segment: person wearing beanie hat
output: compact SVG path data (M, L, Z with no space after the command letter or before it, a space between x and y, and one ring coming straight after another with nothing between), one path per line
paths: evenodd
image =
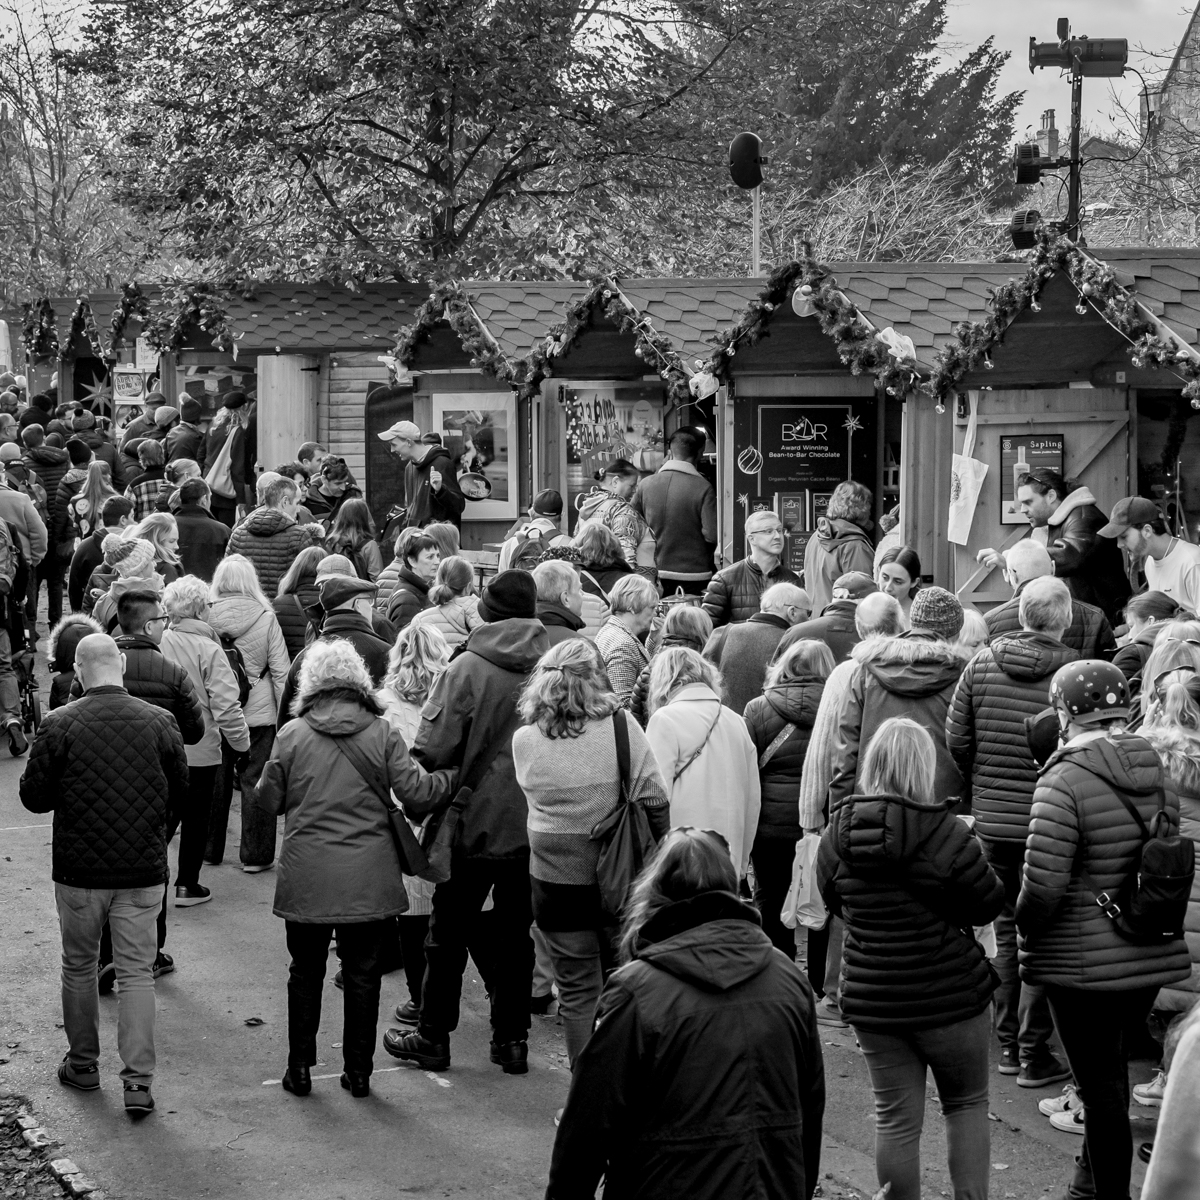
M18 425L22 431L29 426L35 424L45 427L51 419L51 412L52 406L48 397L40 393L30 397L28 405L18 418Z
M527 512L527 517L519 519L508 531L499 553L498 570L502 572L514 568L531 571L547 548L571 545L571 536L562 531L561 522L563 504L561 494L551 488L537 493Z
M89 411L79 410L68 420L73 430L73 437L83 442L92 452L96 458L109 464L112 486L119 492L123 492L130 476L137 473L135 459L133 472L129 472L116 446L100 430L96 416Z
M320 606L325 614L317 641L326 642L339 638L349 641L363 660L376 687L380 687L387 672L391 641L377 635L374 622L380 616L373 611L372 603L377 587L373 582L360 579L348 559L340 555L329 555L319 562L316 580ZM280 729L295 717L292 708L304 659L314 641L293 660L280 697L277 724Z
M88 589L94 598L91 614L106 632L113 633L117 624L117 608L122 595L134 592L144 592L161 596L165 586L164 578L155 571L155 547L145 539L126 538L110 532L102 541L104 571L97 567L89 581ZM97 596L96 592L106 577L110 580L107 590Z
M155 411L154 420L157 427L162 430L169 431L180 419L180 411L171 405L162 405Z
M460 767L459 787L471 790L470 803L460 813L452 878L439 886L426 942L427 965L418 1028L388 1030L383 1041L388 1054L431 1070L446 1070L450 1061L450 1032L458 1026L462 975L481 909L489 893L493 902L489 931L494 969L489 971L492 1030L490 1059L509 1075L526 1073L534 965L527 801L514 773L512 736L521 723L518 698L539 658L550 648L549 637L536 616L536 584L527 572L511 571L498 574L486 586L478 609L487 622L474 630L433 686L413 748L413 756L427 771Z
M6 464L14 462L19 462L22 458L22 451L20 446L14 442L6 442L0 445L0 461Z
M63 609L63 581L69 556L66 547L60 547L54 532L59 523L58 489L70 466L70 458L65 449L49 442L40 424L32 423L24 427L21 435L24 446L23 462L28 469L36 474L46 493L46 515L48 529L51 533L51 547L35 573L28 611L37 612L37 597L42 581L46 583L49 621L52 625L57 624Z
M842 697L835 727L840 731L829 795L830 812L857 790L860 757L881 724L892 717L908 717L923 726L932 736L936 752L935 796L956 811L964 792L964 782L946 743L947 712L968 655L952 642L963 626L962 606L951 593L937 586L920 589L913 601L911 613L912 628L894 638L870 638L855 646L850 657L857 666Z
M182 400L179 407L179 421L167 432L164 444L168 464L180 459L190 459L199 463L204 443L204 434L199 424L203 412L201 404L195 398L187 397Z
M466 501L459 486L456 465L449 451L444 446L427 444L422 441L420 428L410 421L399 421L377 436L388 445L388 452L405 464L405 490L403 508L393 532L397 533L405 527L421 527L437 522L447 522L459 528Z

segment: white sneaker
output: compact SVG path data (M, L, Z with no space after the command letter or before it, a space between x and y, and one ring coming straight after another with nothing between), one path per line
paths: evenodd
M1072 1112L1080 1108L1082 1104L1078 1096L1077 1090L1074 1084L1067 1084L1058 1097L1044 1099L1039 1101L1038 1108L1042 1115L1049 1117L1057 1113Z
M1161 1107L1163 1100L1166 1083L1166 1074L1161 1068L1150 1082L1135 1086L1132 1090L1133 1099L1140 1105L1151 1107Z
M1055 1129L1066 1132L1083 1136L1085 1131L1084 1110L1082 1105L1077 1109L1050 1114L1050 1123Z

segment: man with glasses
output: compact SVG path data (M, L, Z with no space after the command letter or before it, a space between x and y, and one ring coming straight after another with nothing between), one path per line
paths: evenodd
M159 646L169 618L163 609L159 597L152 592L130 591L122 594L117 601L117 616L120 632L115 638L116 646L123 656L123 686L130 695L165 710L173 716L185 745L197 744L204 735L203 709L185 669L164 657ZM173 959L162 951L166 936L166 909L168 885L164 887L163 903L158 919L158 953L154 965L155 977L174 970ZM107 924L101 942L100 973L101 991L112 990L112 947ZM198 885L176 900L177 908L204 901L192 897L201 893L207 898L207 890ZM189 813L169 814L168 842L178 820L188 821ZM72 698L83 694L78 679L72 689Z
M1145 574L1148 590L1161 592L1173 599L1185 610L1196 614L1200 605L1200 548L1172 535L1157 505L1151 500L1135 496L1122 499L1113 508L1109 522L1099 530L1099 536L1115 540L1136 564L1140 562Z
M746 622L722 627L714 631L703 651L703 657L715 664L721 672L723 684L723 703L743 716L746 706L762 693L768 666L773 659L781 641L793 626L808 619L812 607L806 590L787 582L772 585L760 597L760 610Z
M796 574L782 565L781 558L784 547L784 529L779 517L769 509L750 514L746 521L745 534L748 551L747 557L718 572L709 583L702 605L717 627L733 622L745 622L760 611L760 601L764 591L775 584L789 583L800 589L803 583Z

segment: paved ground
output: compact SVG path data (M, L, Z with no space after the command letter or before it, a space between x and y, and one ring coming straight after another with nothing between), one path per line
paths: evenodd
M114 1200L172 1200L281 1195L293 1200L406 1196L535 1197L543 1193L557 1110L569 1085L561 1032L553 1018L535 1018L528 1076L508 1078L488 1062L486 1007L477 976L469 972L462 1025L453 1042L451 1071L438 1075L395 1065L380 1049L371 1098L357 1101L339 1088L340 994L327 984L327 1016L319 1040L324 1056L311 1097L297 1101L277 1085L286 1057L286 960L282 924L270 911L275 875L244 876L236 867L205 868L204 882L214 890L213 903L170 913L167 945L179 968L158 984L156 1114L135 1126L123 1114L115 1045L116 998L103 999L103 1092L84 1096L58 1086L52 1072L65 1051L59 1004L57 928L50 877L50 831L46 818L25 812L16 795L22 762L9 760L5 746L0 764L0 1086L23 1094L71 1159ZM1081 1139L1054 1131L1035 1109L1040 1096L996 1074L992 1095L992 1197L1015 1200L1061 1194ZM872 1113L865 1067L847 1030L824 1035L828 1085L823 1191L826 1197L858 1197L874 1190ZM923 1151L927 1196L949 1196L943 1127L931 1089ZM384 979L384 1002L389 1008L406 997L400 971ZM1148 1137L1152 1126L1140 1122L1134 1136Z

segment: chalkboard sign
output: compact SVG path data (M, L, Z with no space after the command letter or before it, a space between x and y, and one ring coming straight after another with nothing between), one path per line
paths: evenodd
M1038 468L1050 469L1061 475L1064 467L1064 438L1062 434L1021 434L1001 434L1000 445L1000 479L1002 524L1027 524L1027 519L1016 506L1017 476Z

